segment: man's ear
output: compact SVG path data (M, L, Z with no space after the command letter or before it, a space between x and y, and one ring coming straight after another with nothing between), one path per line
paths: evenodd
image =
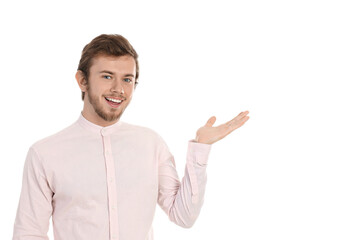
M81 70L78 70L75 75L75 77L80 88L82 92L86 92L87 90L87 82L83 73Z

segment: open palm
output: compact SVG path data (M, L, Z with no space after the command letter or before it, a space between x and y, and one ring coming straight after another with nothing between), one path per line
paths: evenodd
M236 117L229 121L216 127L212 127L216 120L216 118L217 117L213 116L209 119L205 125L197 130L196 135L195 141L200 143L211 144L223 138L236 129L242 126L249 118L250 117L246 115L250 112L248 111L247 111L239 113Z

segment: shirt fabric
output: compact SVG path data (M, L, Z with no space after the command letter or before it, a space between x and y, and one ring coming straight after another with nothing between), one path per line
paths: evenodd
M13 240L48 240L49 221L51 216L55 240L153 240L153 231L152 224L157 202L173 223L185 228L191 227L197 218L202 207L207 179L206 168L211 145L196 142L192 139L188 141L186 160L185 175L180 183L174 159L162 137L154 131L148 128L119 121L112 125L104 127L95 124L87 120L81 113L77 121L66 128L52 135L35 142L28 150L24 165L21 192L14 225Z

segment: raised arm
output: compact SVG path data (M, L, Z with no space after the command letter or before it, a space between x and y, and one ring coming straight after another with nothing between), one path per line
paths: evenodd
M186 163L185 175L180 183L176 170L176 165L173 157L164 141L161 139L159 159L159 167L158 171L159 179L159 186L158 203L167 214L171 220L178 225L187 228L191 227L195 222L199 214L203 203L207 179L206 170L211 144L215 143L229 134L236 129L242 126L249 118L247 115L250 111L240 112L236 117L229 121L216 127L213 126L216 120L215 116L211 117L204 126L198 129L195 140L189 141Z
M200 212L203 202L207 178L206 171L208 156L212 145L199 143L192 140L188 142L188 147L186 163L185 174L181 182L179 180L173 155L169 151L165 143L162 146L159 162L158 177L159 175L159 186L158 203L160 206L166 213L171 221L180 226L186 228L190 228L195 222Z

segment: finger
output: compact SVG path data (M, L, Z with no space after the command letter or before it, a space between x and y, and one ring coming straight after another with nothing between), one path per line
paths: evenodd
M237 118L239 116L245 116L250 112L246 110L247 111L241 112L242 113L238 114Z
M216 117L214 116L212 116L207 122L205 125L205 126L212 127L216 120Z
M228 134L238 128L242 126L250 117L248 116L243 116L240 118L236 118L232 120L225 124L227 134Z
M219 129L221 137L220 139L224 138L226 136L232 132L236 129L242 126L249 118L249 116L246 116L240 120L230 121L228 123L219 125L217 128Z
M244 111L246 112L242 112L232 120L230 121L234 121L237 122L241 120L246 117L249 112L250 111Z
M235 127L236 130L238 128L245 124L246 120L247 122L250 117L249 116L245 116L247 117L242 118Z
M246 116L249 112L250 111L244 111L246 112L242 112L235 117L231 120L225 123L226 126L230 127L234 125L237 125L238 122Z

